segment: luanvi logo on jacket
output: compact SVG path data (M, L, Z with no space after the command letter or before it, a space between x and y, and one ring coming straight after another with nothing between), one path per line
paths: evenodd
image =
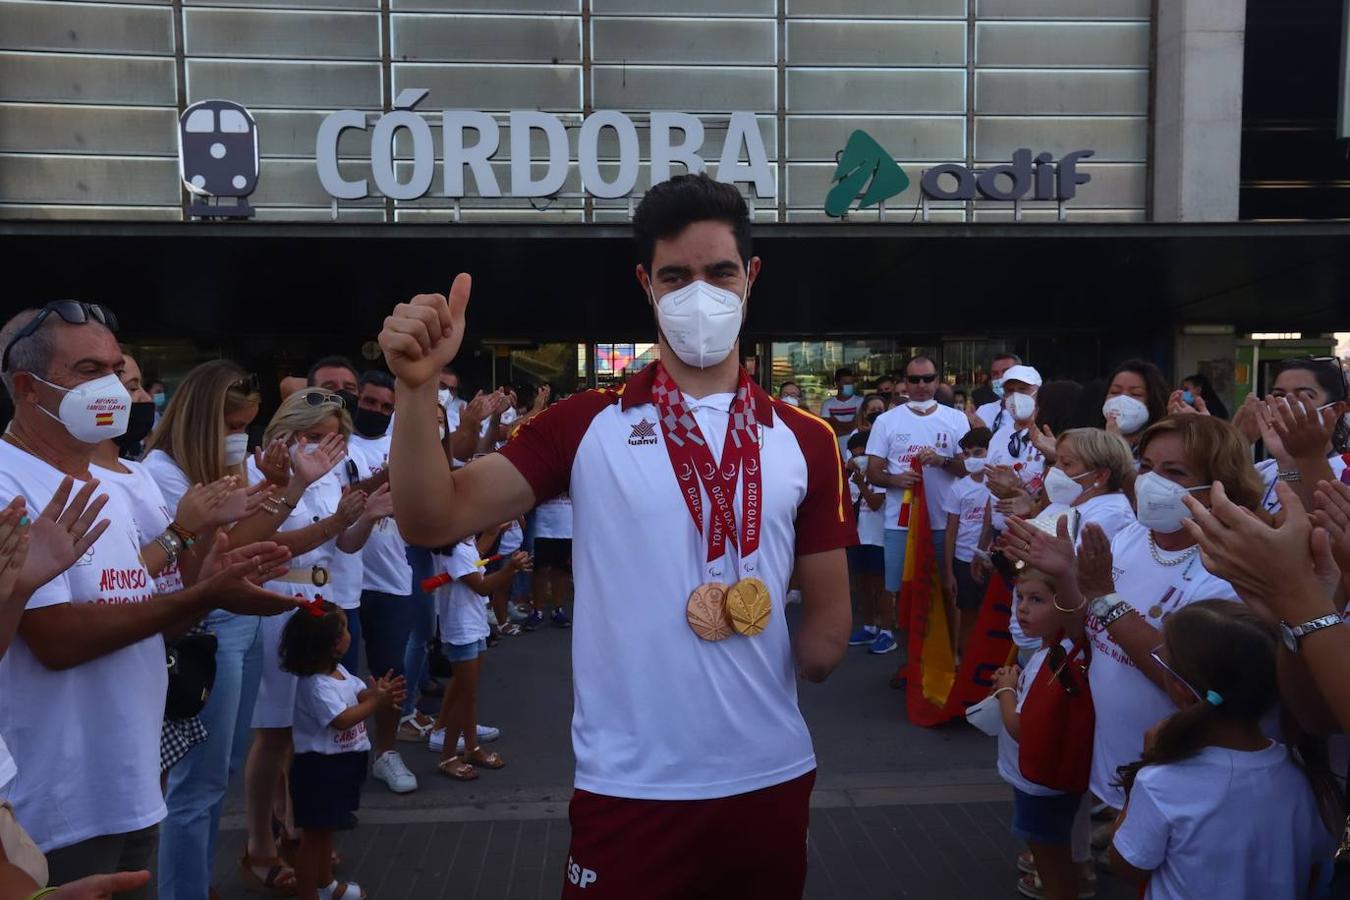
M657 443L656 429L654 423L644 419L634 426L628 439L628 443L633 446L653 445Z

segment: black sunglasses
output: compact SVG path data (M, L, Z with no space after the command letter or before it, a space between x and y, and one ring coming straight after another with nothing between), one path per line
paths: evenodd
M118 330L117 319L111 311L102 305L72 300L60 300L47 303L30 322L21 329L6 346L0 359L0 371L9 373L9 362L12 349L19 341L36 333L50 315L55 314L68 324L77 325L86 324L92 320L103 325L113 332Z
M934 374L920 375L907 375L906 380L909 384L930 383L934 382L938 376L935 372Z

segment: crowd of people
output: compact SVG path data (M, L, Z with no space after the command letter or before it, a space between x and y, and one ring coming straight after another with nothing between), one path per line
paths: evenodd
M737 339L761 261L753 255L747 207L733 187L686 175L652 190L636 211L637 279L657 322L661 357L613 389L556 397L548 385L507 387L463 398L453 363L464 335L471 279L396 306L379 337L386 365L363 371L339 355L319 359L262 425L263 385L228 359L202 363L172 385L146 384L107 307L65 299L19 313L0 328L3 383L15 406L0 457L0 898L210 897L226 788L241 773L247 814L237 873L252 889L309 900L358 900L366 892L342 872L332 834L351 825L367 775L399 794L419 788L398 748L420 742L440 754L438 773L461 782L506 765L478 711L477 683L490 645L541 627L572 628L576 773L564 897L801 897L815 754L796 700L796 678L823 681L855 645L880 656L898 650L910 528L925 520L956 659L971 657L975 631L997 605L1014 651L985 675L991 695L970 714L997 738L996 767L1013 789L1013 830L1027 844L1016 889L1028 897L1091 897L1101 862L1154 898L1319 896L1331 881L1347 821L1342 788L1350 713L1350 627L1342 619L1350 584L1350 401L1336 360L1287 360L1264 397L1249 396L1231 416L1200 374L1170 384L1151 362L1126 361L1098 386L1051 380L1012 353L989 360L989 399L957 393L926 356L868 384L845 368L816 415L790 380L772 396L740 366Z

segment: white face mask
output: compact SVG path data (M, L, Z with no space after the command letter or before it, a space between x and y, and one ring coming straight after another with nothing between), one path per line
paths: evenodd
M33 376L37 381L64 393L57 414L53 414L44 407L38 406L45 414L61 423L76 440L91 444L122 436L127 430L131 404L130 397L118 376L114 373L81 384L74 388L63 387Z
M439 426L438 431L440 440L444 442L446 435L446 430L445 426Z
M936 400L931 398L927 400L912 400L907 402L908 408L919 413L925 413L935 408L938 404Z
M1139 477L1135 484L1137 517L1140 524L1152 531L1164 534L1172 534L1181 530L1183 521L1192 516L1182 501L1184 494L1207 490L1208 484L1193 488L1184 488L1154 472L1149 472Z
M997 398L1002 398L1004 395L1003 378L996 378L991 381L991 389Z
M1118 395L1108 399L1103 406L1103 414L1109 419L1113 412L1116 416L1117 424L1123 434L1132 434L1142 429L1148 420L1149 413L1148 408L1142 401L1127 395Z
M1033 396L1021 393L1006 394L1003 402L1005 408L1013 417L1016 422L1023 422L1029 420L1034 416L1036 409L1036 401Z
M687 365L701 369L717 365L727 358L739 335L743 319L744 297L697 279L680 289L665 294L657 301L652 293L661 332L678 358Z
M965 457L964 464L969 474L977 474L984 471L987 461L985 457Z
M1078 480L1091 476L1093 472L1088 472L1078 476L1070 476L1062 469L1056 466L1049 469L1044 480L1044 487L1047 495L1051 502L1064 505L1072 505L1081 495L1085 489Z
M443 387L438 389L438 402L443 408L448 406L451 402L454 396L453 392L446 388Z
M794 396L785 396L781 398L784 403L794 407L799 407L799 399Z
M233 467L243 463L247 455L249 437L246 433L225 435L224 444L224 461L226 466Z

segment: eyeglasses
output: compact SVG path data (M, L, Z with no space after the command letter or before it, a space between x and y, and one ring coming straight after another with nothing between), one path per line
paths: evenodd
M913 386L924 382L925 384L934 382L938 377L936 373L924 375L906 375L906 381Z
M1160 652L1164 649L1165 645L1159 644L1150 652L1150 656L1154 662L1170 676L1178 682L1183 685L1199 700L1205 699L1189 682L1173 670L1160 656Z
M238 379L229 386L228 390L246 394L261 394L259 377L254 373L250 373L245 376Z
M68 324L77 325L87 324L91 320L100 323L113 332L118 331L118 322L112 311L101 305L72 300L60 300L47 303L27 325L23 326L10 342L6 346L0 359L0 371L8 373L10 369L10 356L13 348L19 341L36 333L50 315L55 314Z
M318 389L308 389L304 395L307 406L316 407L326 404L332 404L345 409L345 404L342 397L336 394Z

